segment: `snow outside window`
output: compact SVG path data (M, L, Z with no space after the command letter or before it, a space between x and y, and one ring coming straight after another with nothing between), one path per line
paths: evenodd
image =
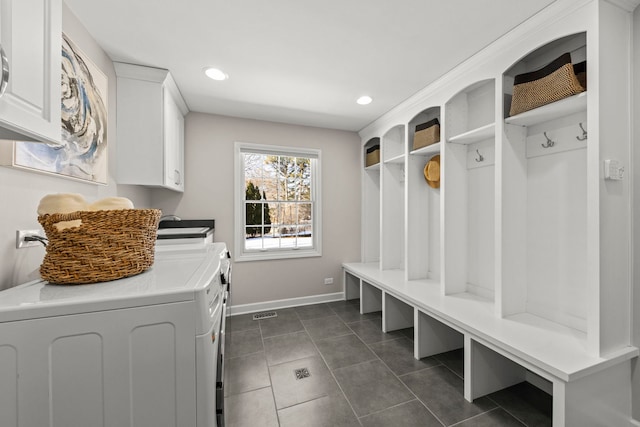
M235 146L236 164L235 195L235 249L237 261L307 257L321 255L320 186L320 150L245 143L237 142Z

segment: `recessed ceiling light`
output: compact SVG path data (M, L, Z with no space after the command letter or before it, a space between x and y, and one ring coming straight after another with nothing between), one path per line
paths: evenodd
M210 78L214 80L221 81L228 79L228 75L221 70L216 68L209 68L205 69L205 74Z
M361 105L366 105L371 103L372 102L372 98L369 96L360 96L362 97L358 98L356 102Z

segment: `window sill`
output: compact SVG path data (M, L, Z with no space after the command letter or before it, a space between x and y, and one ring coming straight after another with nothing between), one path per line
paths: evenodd
M272 251L248 252L237 254L233 262L259 261L291 259L313 257L318 257L322 256L321 251L316 249L298 249L296 250Z

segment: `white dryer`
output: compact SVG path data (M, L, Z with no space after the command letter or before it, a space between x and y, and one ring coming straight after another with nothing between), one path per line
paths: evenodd
M139 275L110 282L86 285L58 286L41 281L32 282L0 292L0 425L26 427L89 427L94 426L131 427L216 427L216 389L217 369L220 359L220 332L225 295L224 274L228 270L227 249L223 242L192 249L157 251L155 262L151 269Z

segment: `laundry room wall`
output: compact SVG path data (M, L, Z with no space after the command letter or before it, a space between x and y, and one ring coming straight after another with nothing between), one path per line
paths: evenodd
M320 149L322 158L322 257L279 260L240 262L234 264L232 306L334 293L342 291L341 264L360 260L360 169L360 137L354 132L333 130L198 113L191 112L185 117L185 194L153 189L152 204L167 213L174 213L184 219L214 218L216 222L215 239L226 242L233 255L234 211L234 143L238 141L255 143ZM324 285L325 277L333 277L334 285Z
M63 3L63 31L108 78L108 127L107 132L108 150L108 185L99 185L5 167L0 167L0 193L3 206L0 211L0 290L38 278L38 269L44 255L44 248L38 247L16 249L16 230L41 228L37 220L37 207L40 200L44 195L52 193L81 193L88 201L116 195L130 198L136 207L150 207L150 191L141 187L117 185L115 181L115 159L117 147L116 132L116 76L111 60L91 36L84 26Z

